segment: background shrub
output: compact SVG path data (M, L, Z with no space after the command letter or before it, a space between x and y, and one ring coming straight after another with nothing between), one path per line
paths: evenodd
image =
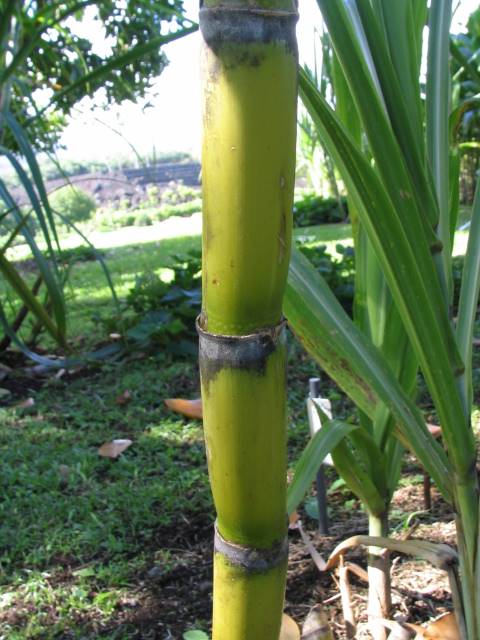
M336 252L341 255L339 259L327 253L327 247L323 245L307 246L309 245L299 245L300 250L312 263L317 269L322 277L324 278L336 297L350 316L352 316L354 292L355 270L355 259L353 247L347 246L340 244L336 244Z
M69 222L76 223L87 221L92 217L96 209L96 205L95 201L89 194L77 187L66 185L51 194L49 198L52 208L66 218Z
M295 202L293 210L294 218L294 226L299 227L309 226L328 223L336 223L346 221L348 214L348 209L347 202L345 197L335 198L324 198L311 193L303 196L303 198Z

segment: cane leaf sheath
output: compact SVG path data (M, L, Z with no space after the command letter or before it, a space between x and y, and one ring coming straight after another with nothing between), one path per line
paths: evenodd
M287 0L265 0L257 5L238 2L209 2L200 9L200 25L203 36L204 102L203 183L203 307L198 323L200 342L200 363L207 458L217 517L215 542L213 640L278 640L284 593L287 558L286 480L285 333L282 317L282 302L290 256L295 158L297 55L295 36L296 7Z

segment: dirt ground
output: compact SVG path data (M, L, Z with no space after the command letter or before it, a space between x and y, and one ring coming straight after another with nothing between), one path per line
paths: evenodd
M164 549L170 551L175 562L167 569L155 565L146 575L140 576L136 599L125 604L125 608L116 617L115 624L133 623L138 631L134 638L181 639L186 628L200 619L209 618L212 604L212 549L213 527L211 522L201 520L196 522L186 521L184 531L162 532L157 543ZM345 638L345 633L337 574L329 572L319 573L297 530L290 530L290 549L285 611L301 625L313 606L322 603L337 638ZM393 554L392 560L393 609L392 619L422 623L451 610L451 601L446 574L420 561ZM420 520L415 520L396 537L405 538L420 538L454 545L455 533L451 512L434 489L432 495L432 510L428 516L430 523L419 524ZM339 516L335 512L334 498L329 537L318 534L312 519L304 525L315 547L325 559L337 544L349 536L367 532L367 520L363 513L356 511ZM367 600L367 585L352 577L352 604L358 623L357 638L368 638L366 606ZM417 485L400 488L395 495L391 508L414 512L423 510L423 487ZM357 550L348 554L348 560L366 566L365 551ZM98 627L99 635L107 634L113 628Z

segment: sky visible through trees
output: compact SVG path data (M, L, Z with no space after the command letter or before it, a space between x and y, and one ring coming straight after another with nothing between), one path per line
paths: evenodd
M171 62L155 84L151 96L139 104L126 102L121 106L104 111L100 109L91 110L90 100L84 99L62 137L62 143L67 149L60 156L80 159L103 159L132 153L127 140L143 155L151 154L154 148L157 153L176 150L187 151L196 157L200 156L201 130L201 109L199 55L200 37L197 33L170 44L164 49ZM300 20L297 29L300 51L300 61L312 65L314 56L314 29L321 26L320 14L315 0L299 0ZM452 31L461 31L470 13L477 7L477 0L462 0L453 4L454 8L458 5L452 24ZM198 20L198 0L184 0L187 15L194 20ZM100 31L97 37L98 48L105 45ZM85 28L92 29L92 20Z

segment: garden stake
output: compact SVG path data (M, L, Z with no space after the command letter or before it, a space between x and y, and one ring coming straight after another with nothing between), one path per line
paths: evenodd
M200 7L200 26L203 38L204 124L203 161L203 309L197 324L200 338L200 366L207 459L217 518L215 533L213 620L213 640L278 640L283 606L287 559L286 475L285 340L282 305L290 254L295 158L297 78L296 7L292 0L260 0L256 3L209 0Z

